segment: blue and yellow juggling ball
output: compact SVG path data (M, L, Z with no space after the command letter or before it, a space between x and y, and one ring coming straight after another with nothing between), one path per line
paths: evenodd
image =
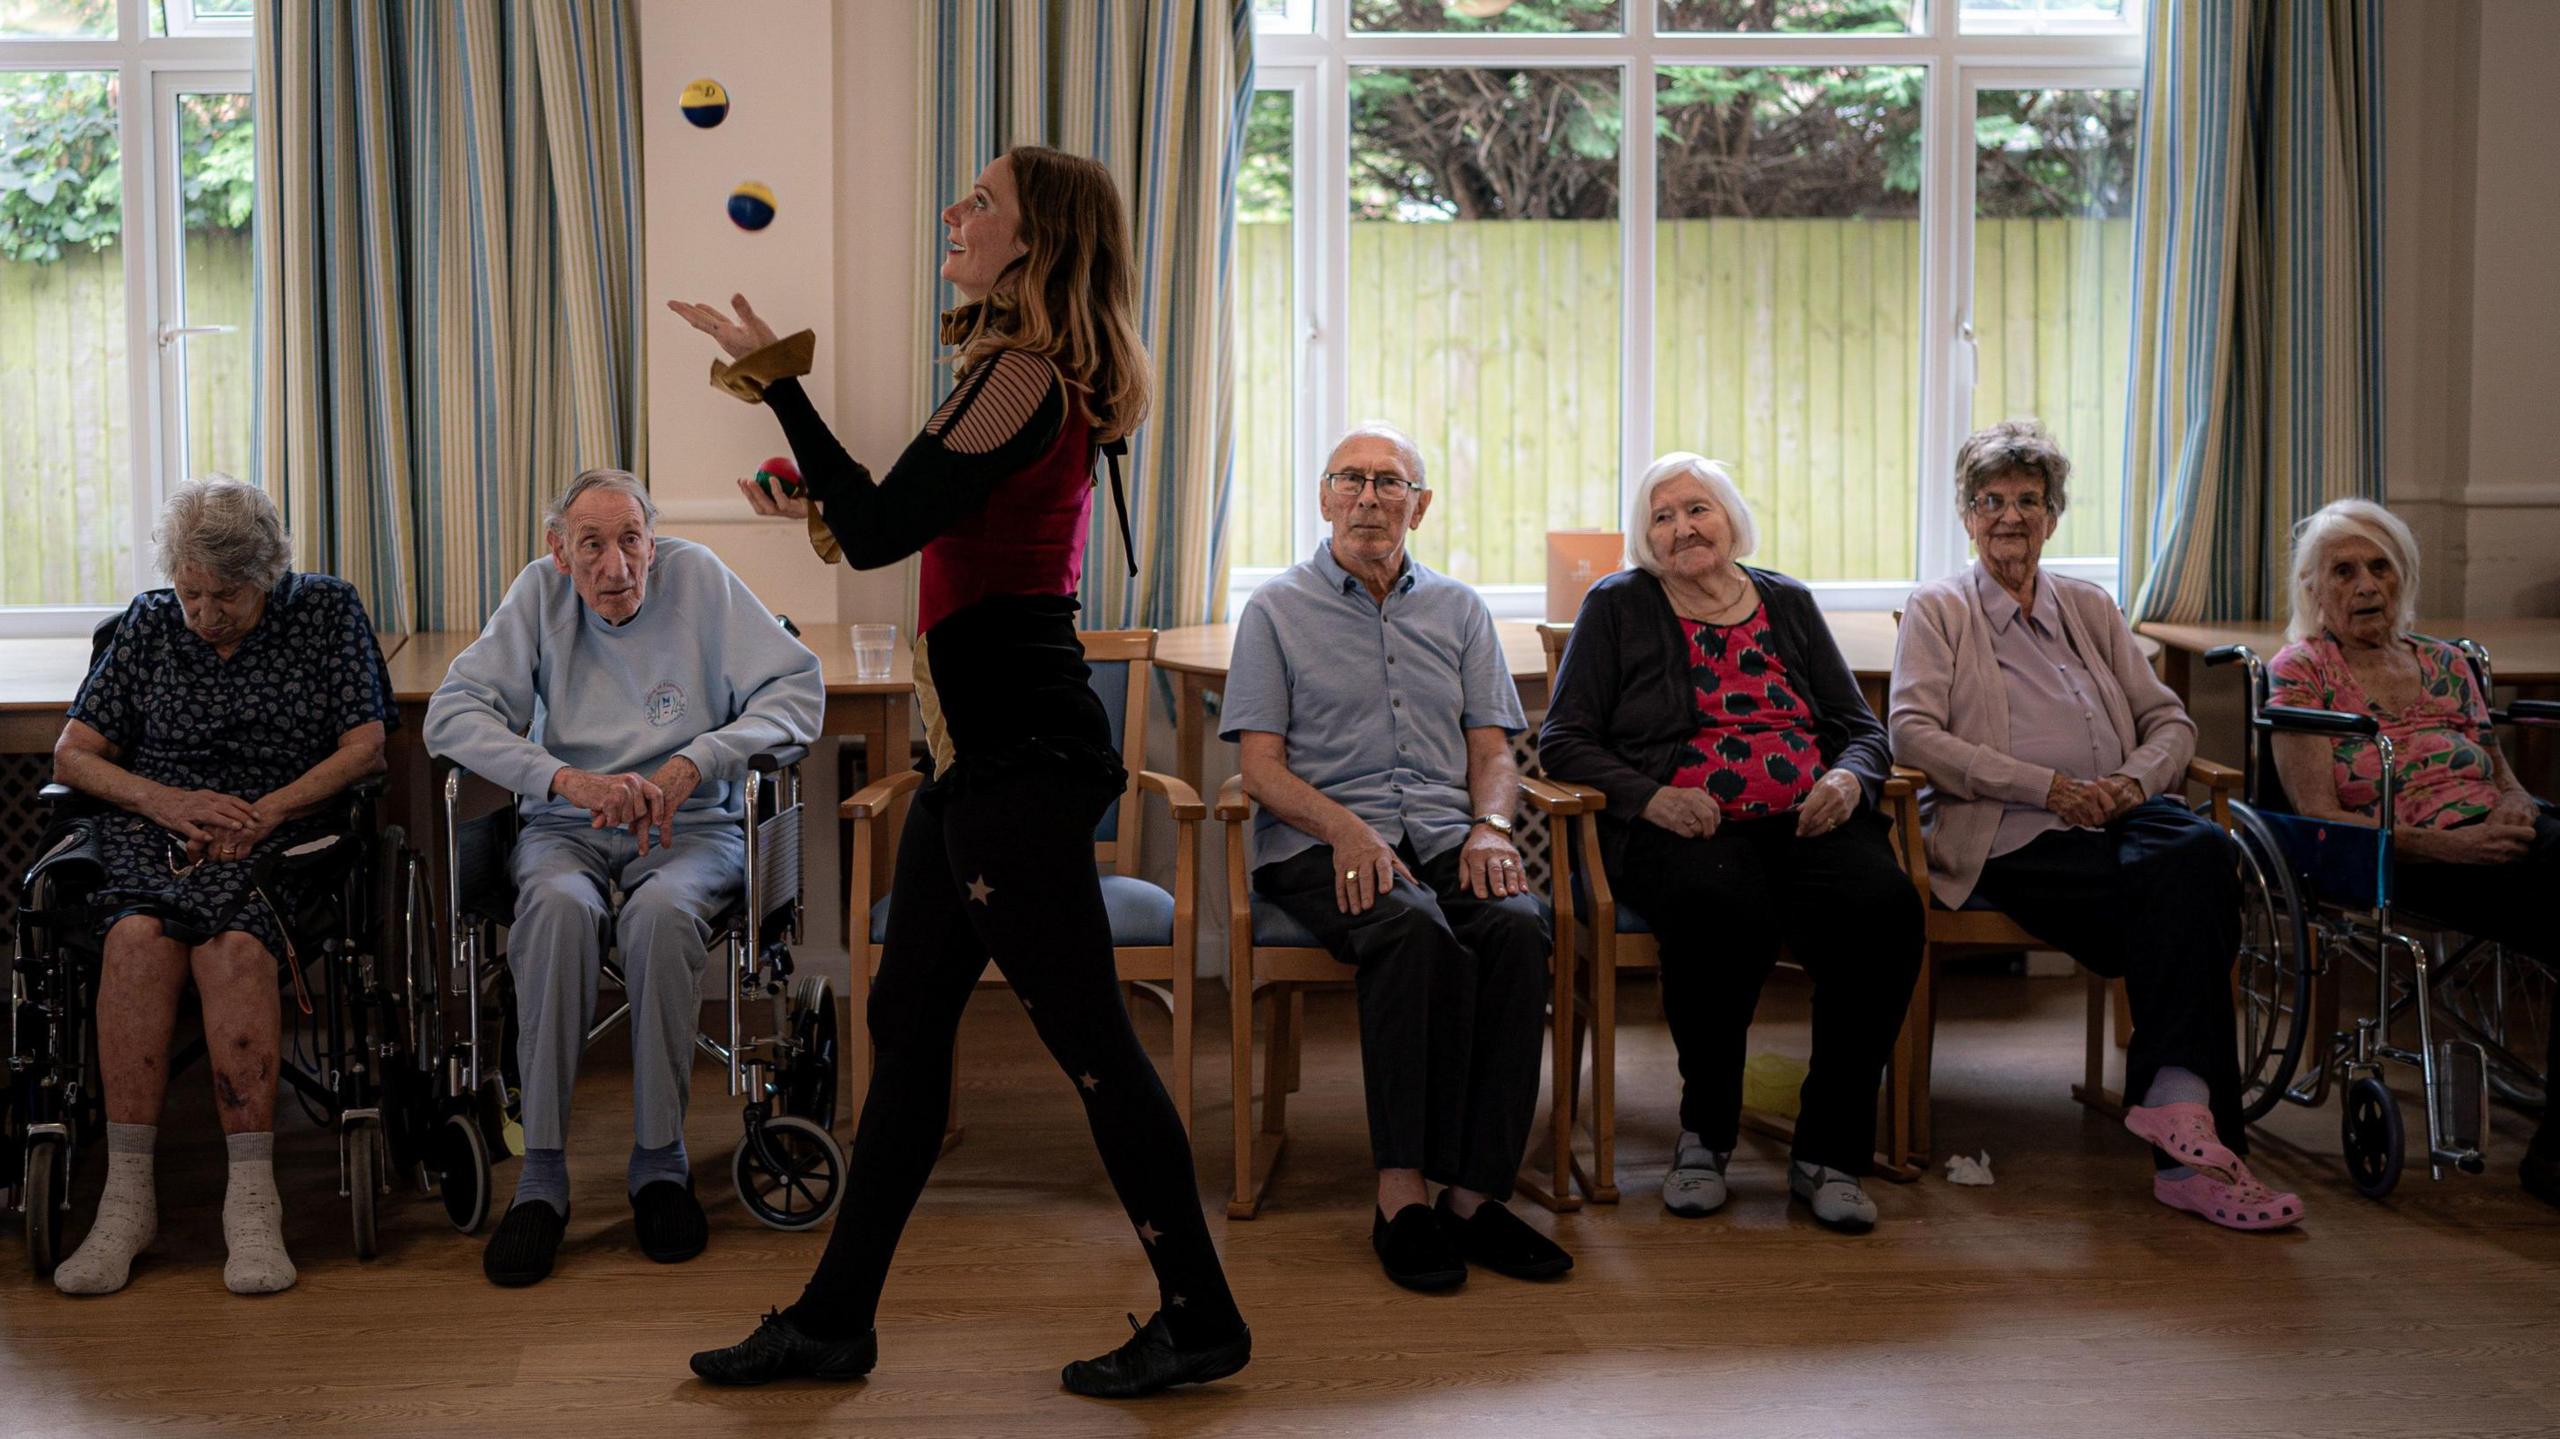
M769 498L778 499L798 498L805 492L805 483L793 460L786 456L770 457L759 466L754 478L756 483Z
M680 102L683 114L695 126L706 129L720 125L729 111L729 95L718 81L705 78L693 81L684 88Z
M744 181L732 191L727 202L727 212L732 221L744 230L759 231L771 224L776 215L776 202L772 193L762 182Z

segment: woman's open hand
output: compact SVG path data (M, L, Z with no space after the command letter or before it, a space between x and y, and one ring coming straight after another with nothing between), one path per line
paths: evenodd
M732 359L740 359L774 342L777 337L772 328L756 314L743 294L733 294L731 303L735 310L735 318L715 305L670 299L667 307L699 331L712 337Z
M810 513L810 502L805 495L770 494L752 478L741 478L734 481L751 506L759 515L805 520Z

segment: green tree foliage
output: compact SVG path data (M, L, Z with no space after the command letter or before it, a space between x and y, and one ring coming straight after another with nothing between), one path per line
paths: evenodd
M122 172L117 79L107 71L0 72L0 259L50 263L76 247L100 251L116 243L122 228ZM179 159L184 224L191 230L238 230L249 224L253 195L253 158L248 97L231 93L183 96L180 104Z
M1594 218L1618 215L1617 170L1624 121L1614 70L1474 66L1353 69L1349 78L1352 201L1356 218ZM1915 65L1809 68L1666 66L1659 71L1654 138L1661 217L1908 217L1918 214L1925 72ZM2130 209L2138 99L2120 91L1986 91L1976 125L1978 213L1987 218L2123 215ZM1659 3L1663 29L1776 33L1899 33L1908 30L1912 0L1352 0L1351 23L1360 31L1519 34L1612 31L1623 25L1623 4ZM1290 212L1289 103L1267 94L1250 111L1240 213L1248 220L1285 219Z

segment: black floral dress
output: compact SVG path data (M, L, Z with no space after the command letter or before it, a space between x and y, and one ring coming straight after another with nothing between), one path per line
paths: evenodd
M175 592L157 589L136 597L67 712L118 746L120 766L148 780L183 789L217 791L253 801L292 783L334 751L345 732L370 722L397 723L387 671L362 602L351 585L332 576L289 572L269 595L263 616L226 661L186 627ZM103 816L94 829L108 879L94 897L110 920L141 912L159 917L168 936L195 945L229 930L246 931L279 957L286 953L281 917L297 914L309 897L296 877L268 864L272 856L321 832L326 814L287 821L240 860L188 862L182 840L144 816L119 811Z

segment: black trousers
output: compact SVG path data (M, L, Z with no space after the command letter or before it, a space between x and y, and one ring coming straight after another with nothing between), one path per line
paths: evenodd
M1109 927L1091 844L1102 803L1084 786L1022 766L1004 782L928 783L911 807L898 852L884 956L869 999L874 1069L850 1154L849 1191L817 1270L789 1317L804 1330L833 1336L869 1330L897 1242L940 1151L948 1114L955 1039L962 1012L990 956L1021 1000L1047 1049L1075 1083L1106 1170L1159 1284L1162 1314L1185 1341L1229 1338L1242 1324L1202 1216L1190 1147L1174 1105L1134 1033L1116 976Z
M2124 1092L2128 1104L2139 1104L2162 1067L2182 1068L2206 1082L2218 1136L2237 1155L2247 1154L2247 1135L2240 1114L2236 1019L2230 978L2240 934L2238 870L2231 841L2216 825L2165 795L2136 807L2101 830L2058 829L1986 864L1975 891L2033 935L2099 974L2124 981L2132 1019ZM2155 1148L2155 1165L2168 1168L2176 1162Z
M2535 839L2523 858L2500 865L2467 865L2419 862L2398 864L2394 871L2397 903L2477 937L2492 939L2560 970L2560 812L2545 804L2535 821ZM2545 1153L2560 1148L2560 1105L2547 1105L2534 1144ZM2560 1074L2560 1022L2545 1021L2549 1032L2545 1076Z
M1354 965L1369 1125L1376 1169L1419 1169L1428 1180L1506 1200L1512 1193L1536 1110L1552 929L1542 907L1529 893L1491 901L1468 894L1460 885L1460 846L1418 861L1408 842L1399 849L1422 886L1401 879L1361 915L1344 914L1335 904L1333 850L1321 845L1256 870L1255 889L1311 931L1335 957Z
M1660 945L1662 1001L1682 1075L1681 1124L1714 1150L1730 1151L1737 1143L1747 1033L1764 984L1785 946L1814 982L1812 1048L1792 1153L1797 1161L1863 1175L1874 1153L1877 1095L1882 1072L1907 1010L1923 951L1923 914L1913 885L1891 856L1884 817L1865 810L1824 835L1797 837L1795 815L1726 821L1704 839L1681 837L1648 823L1633 823L1615 889L1645 917Z

